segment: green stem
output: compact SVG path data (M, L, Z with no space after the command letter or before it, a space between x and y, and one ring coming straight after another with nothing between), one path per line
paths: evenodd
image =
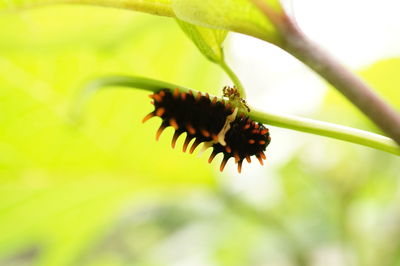
M314 134L328 137L343 140L349 142L355 143L388 152L393 154L400 155L400 149L392 139L381 135L357 129L331 123L288 115L270 113L262 112L250 107L252 111L249 114L250 117L259 122L274 126L281 127Z
M89 82L85 87L85 91L91 94L102 88L110 86L117 87L115 86L122 87L129 87L133 88L146 90L154 92L167 88L169 89L173 89L177 88L182 91L188 91L189 89L178 85L166 82L148 78L128 76L109 76L105 77L102 77Z
M252 111L247 115L256 121L270 125L328 137L346 141L377 149L394 154L400 155L400 149L393 140L384 136L361 130L340 125L304 118L267 112L262 112L250 107ZM74 110L75 117L80 117L81 111L92 94L105 87L123 87L147 90L154 92L164 89L173 89L177 88L181 91L189 91L189 89L181 86L166 82L146 78L122 76L112 76L108 77L100 78L88 83L85 87L83 92L78 97Z
M246 99L246 93L244 88L241 82L237 76L233 71L226 63L227 62L223 61L218 64L224 69L224 70L231 80L236 86L237 87L240 94L241 98Z
M84 108L94 93L102 89L109 87L122 87L140 89L155 92L165 88L172 89L177 88L181 91L189 91L189 89L181 86L166 82L147 78L140 77L118 76L107 76L92 80L83 86L83 90L78 93L71 109L71 120L75 123L79 122L83 112Z

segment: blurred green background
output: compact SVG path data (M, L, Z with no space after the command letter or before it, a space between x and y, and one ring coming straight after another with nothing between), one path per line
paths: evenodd
M129 11L92 7L58 6L0 15L0 265L91 265L135 265L139 266L172 265L181 266L222 265L226 266L253 265L259 266L272 265L400 265L400 161L398 157L357 145L275 128L271 129L273 142L266 152L271 159L280 148L280 142L294 141L298 144L286 152L284 158L263 167L246 164L240 176L235 173L233 164L223 175L216 170L220 156L209 166L205 155L200 158L169 148L173 130L168 128L158 143L153 137L160 121L154 119L143 125L140 120L152 109L147 92L117 88L99 92L89 102L81 124L71 122L70 111L80 87L86 81L99 76L113 74L139 75L167 81L218 95L226 77L220 69L203 58L173 20ZM379 62L360 72L370 83L396 107L400 108L400 59L393 58ZM329 90L320 106L311 117L378 132L376 128L333 90Z

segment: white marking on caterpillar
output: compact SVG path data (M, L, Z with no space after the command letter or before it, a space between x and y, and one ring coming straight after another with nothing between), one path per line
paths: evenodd
M231 115L227 116L225 123L221 130L218 134L217 136L217 140L212 140L204 143L201 149L198 154L200 156L209 148L213 146L213 144L219 143L223 146L226 146L225 136L231 127L231 123L235 120L238 112L238 108L236 107Z
M228 132L231 127L231 123L236 119L237 111L238 113L238 108L236 107L231 115L227 116L225 123L223 127L219 133L218 132L217 138L218 136L218 141L222 146L226 146L225 137L227 130Z

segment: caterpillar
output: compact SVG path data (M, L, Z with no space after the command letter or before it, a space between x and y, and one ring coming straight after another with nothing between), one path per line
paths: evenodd
M254 122L247 116L242 113L238 115L238 108L231 105L230 102L220 101L215 97L212 100L207 92L204 96L200 91L195 96L192 91L184 92L180 92L177 88L173 91L167 89L163 89L150 95L155 109L143 118L143 123L153 117L160 117L162 122L156 134L156 140L158 140L164 129L170 126L175 129L171 144L172 148L175 148L176 142L180 135L186 132L186 138L183 145L183 153L187 150L190 142L195 139L188 151L192 154L199 144L204 143L203 150L212 146L213 150L207 162L211 163L215 156L222 152L223 157L220 167L221 173L229 159L233 157L238 165L238 171L240 174L242 167L242 162L246 159L250 164L251 158L254 154L262 166L266 157L264 152L271 140L268 129L263 124ZM224 93L227 91L233 93L233 89L227 90L224 87Z

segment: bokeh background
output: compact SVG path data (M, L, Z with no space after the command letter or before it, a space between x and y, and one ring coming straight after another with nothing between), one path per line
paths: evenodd
M94 266L128 265L143 266L169 265L178 266L270 266L311 265L315 266L368 265L400 265L400 157L365 147L312 135L271 127L272 141L267 150L267 163L263 168L258 163L245 164L241 175L231 160L223 174L218 171L219 155L211 165L207 164L207 153L200 157L169 148L173 130L168 128L157 143L154 136L160 120L154 119L143 125L140 120L152 109L146 92L120 88L104 90L96 94L87 105L80 124L71 119L71 109L81 86L90 79L109 74L139 75L167 81L214 94L220 94L222 86L230 83L222 71L204 58L172 19L117 9L83 6L52 6L15 13L0 13L0 266L44 265L49 266L77 265ZM287 8L310 36L360 74L391 104L400 109L400 22L398 18L399 3L395 0L375 1L308 1L288 1ZM246 36L231 34L225 43L227 59L247 88L248 102L260 109L306 116L381 133L344 99L301 64L277 48Z

